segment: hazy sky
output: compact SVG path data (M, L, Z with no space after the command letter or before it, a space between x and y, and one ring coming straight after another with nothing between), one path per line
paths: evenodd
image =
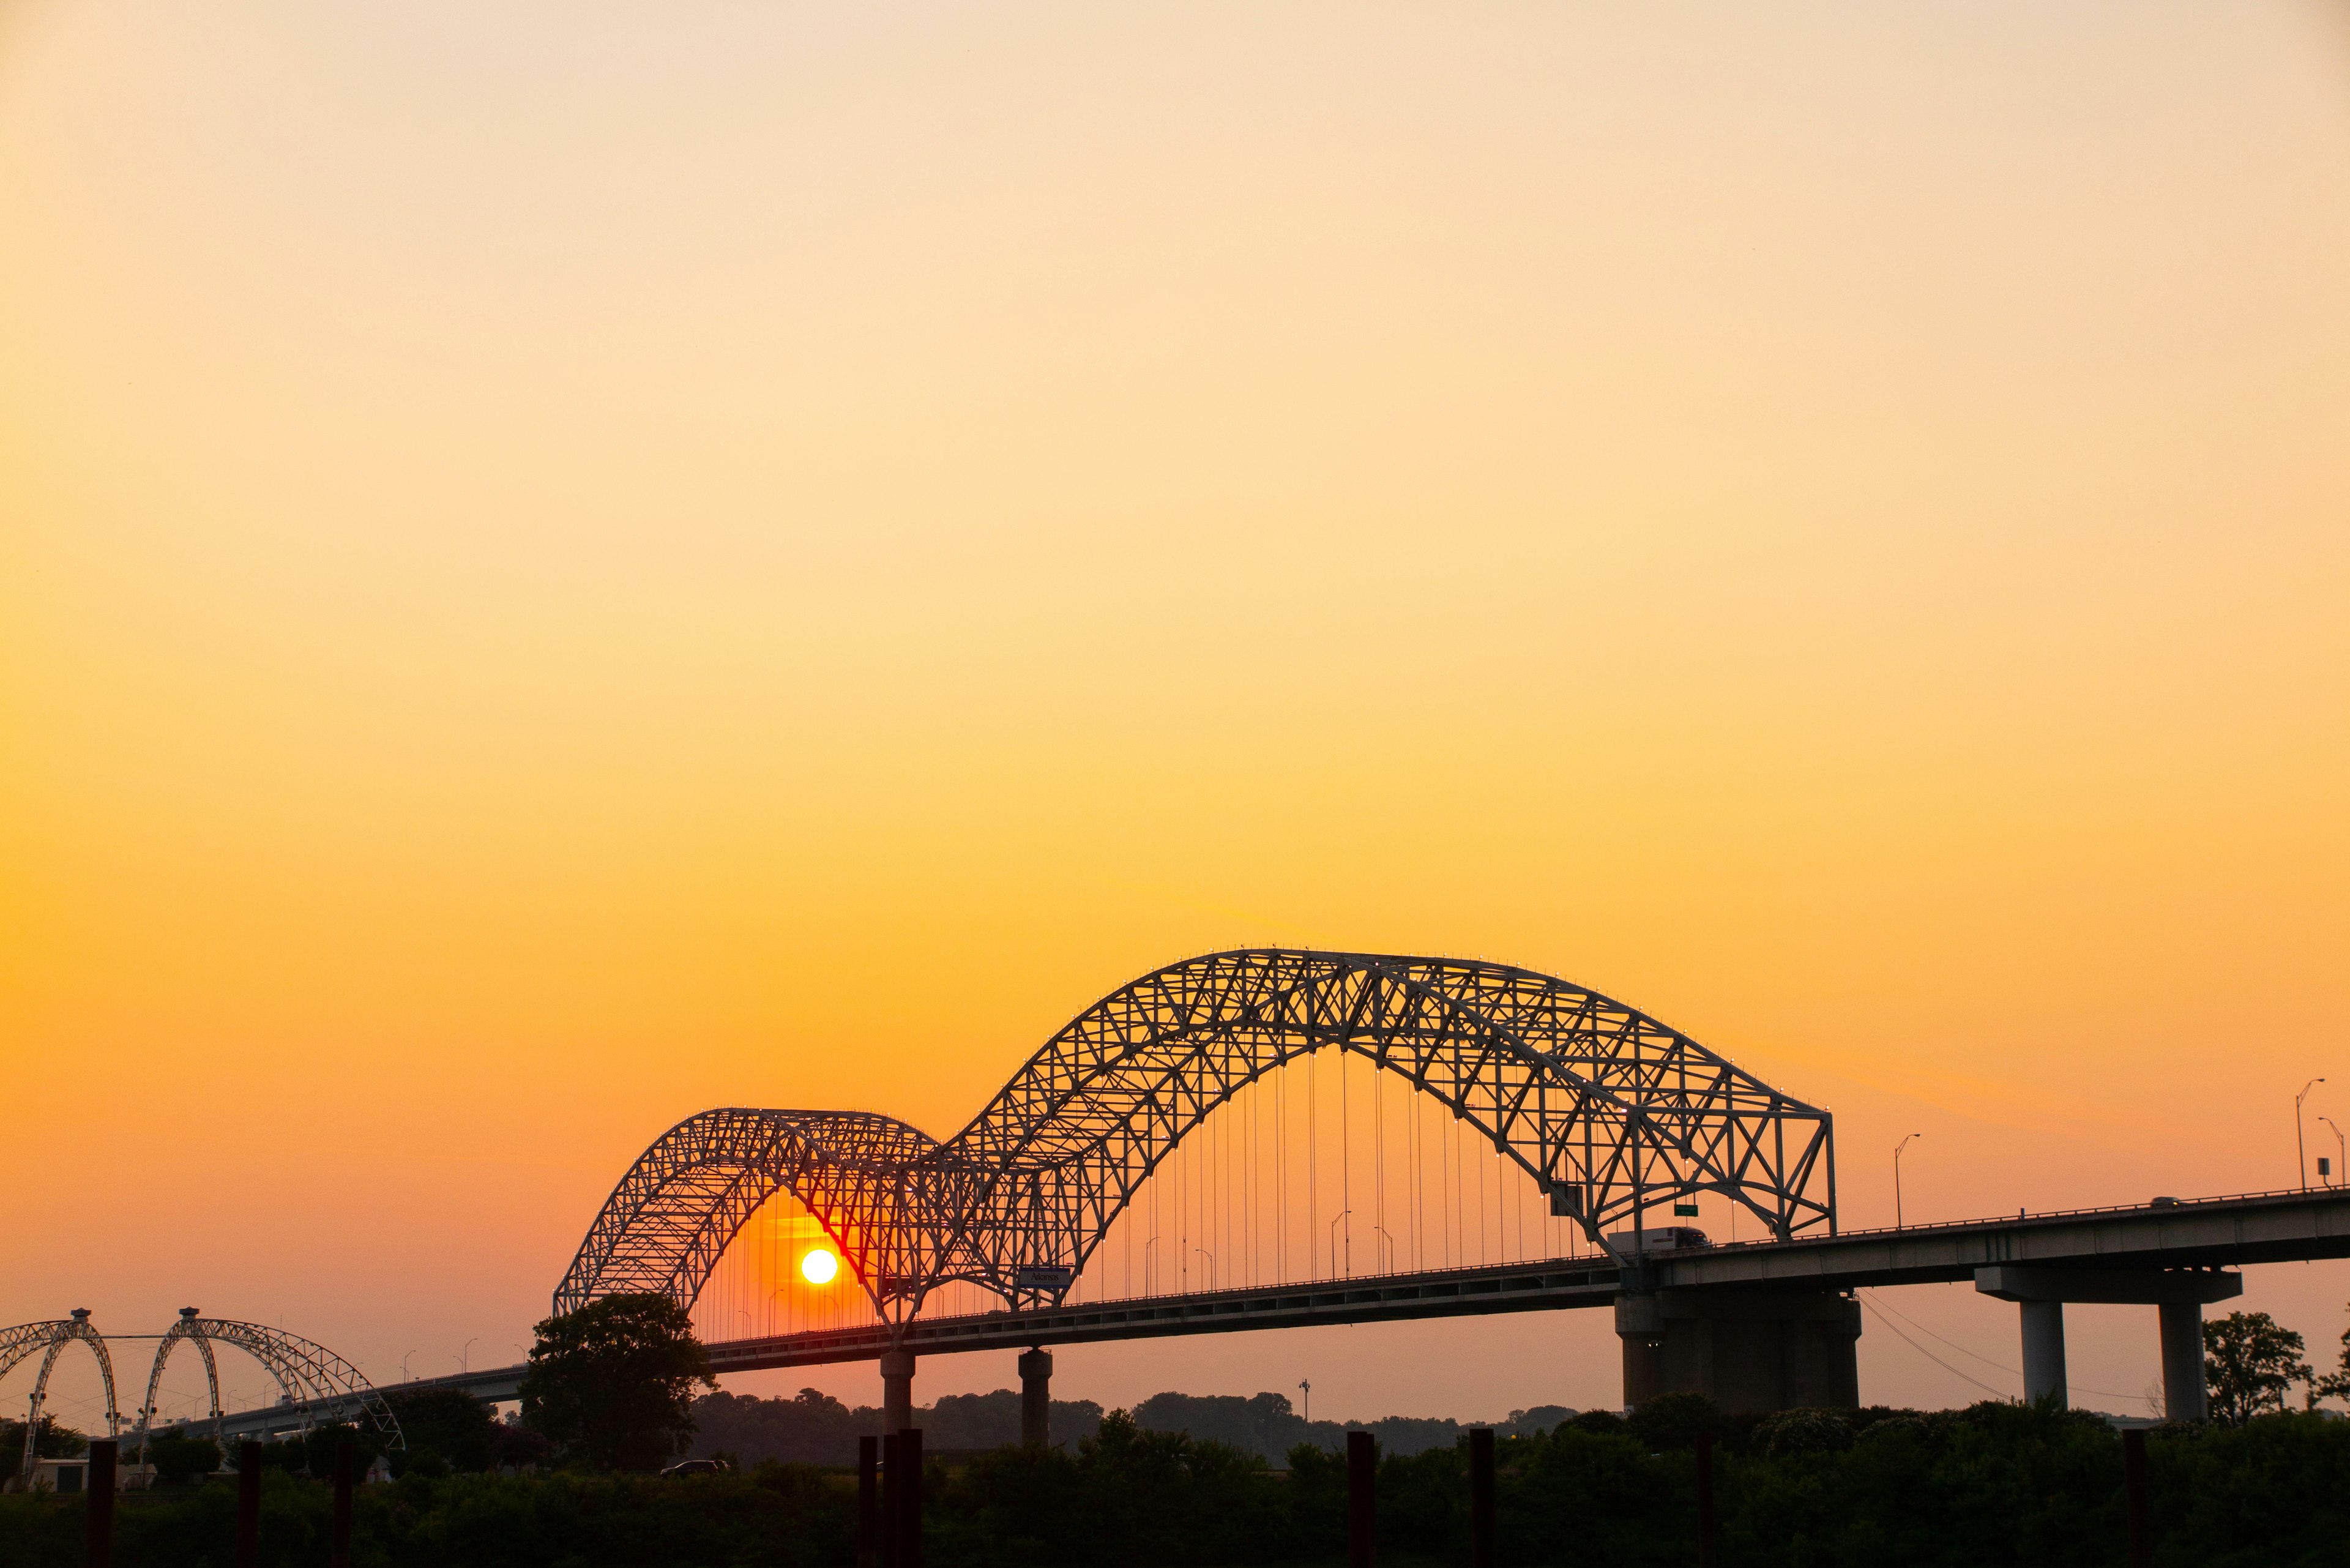
M613 1179L671 1121L712 1104L875 1107L950 1134L1058 1023L1125 979L1188 953L1255 941L1494 956L1608 991L1837 1112L1847 1222L1890 1219L1889 1148L1909 1130L1908 1211L1932 1218L2287 1185L2293 1095L2350 1122L2350 15L2342 4L1293 6L742 3L11 4L0 7L0 1322L96 1307L102 1324L153 1330L181 1303L295 1327L371 1370L512 1356ZM1064 1352L1062 1393L1109 1398L1316 1384L1316 1412L1479 1414L1616 1397L1613 1334L1589 1315ZM2155 1375L2151 1311L2075 1314L2074 1374L2127 1391ZM2253 1294L2331 1353L2350 1264L2256 1270ZM1864 1396L1942 1404L1976 1394L1870 1323ZM2014 1313L1963 1291L1895 1296L1954 1340L2013 1361ZM920 1395L1011 1382L1010 1356L926 1363ZM856 1367L803 1380L873 1398Z

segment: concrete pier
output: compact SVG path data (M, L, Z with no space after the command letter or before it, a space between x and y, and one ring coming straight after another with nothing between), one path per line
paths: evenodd
M2202 1421L2208 1418L2208 1394L2203 1363L2202 1305L2199 1302L2158 1303L2159 1324L2166 1417L2171 1420Z
M1049 1445L1050 1382L1054 1357L1040 1347L1033 1347L1019 1357L1017 1363L1022 1390L1021 1441L1024 1446L1042 1447Z
M915 1353L903 1349L893 1349L883 1353L879 1360L883 1384L884 1432L894 1433L902 1431L912 1426L912 1383L916 1360Z
M2063 1306L2065 1303L2152 1304L2158 1308L2166 1412L2171 1419L2201 1420L2207 1414L2201 1336L2202 1304L2238 1296L2242 1289L2241 1274L2209 1269L2146 1270L1990 1265L1977 1269L1974 1281L1980 1293L2020 1304L2026 1397L2035 1400L2053 1396L2061 1406L2068 1404Z
M2052 1397L2061 1407L2068 1405L2068 1385L2062 1300L2031 1300L2020 1302L2022 1376L2026 1400L2036 1403Z
M1624 1400L1633 1406L1663 1392L1702 1392L1726 1412L1763 1412L1802 1407L1857 1407L1856 1342L1861 1331L1860 1307L1849 1295L1814 1292L1669 1289L1618 1296L1615 1304L1617 1333L1622 1343Z

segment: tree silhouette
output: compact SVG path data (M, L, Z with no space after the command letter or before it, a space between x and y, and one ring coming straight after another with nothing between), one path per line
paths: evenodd
M549 1438L567 1459L598 1469L653 1470L680 1452L696 1428L691 1407L697 1384L716 1387L707 1353L694 1337L687 1313L665 1295L630 1293L600 1298L576 1311L548 1318L536 1326L536 1339L520 1390L523 1421Z
M2293 1382L2311 1380L2313 1369L2302 1359L2305 1347L2303 1336L2276 1324L2267 1313L2235 1313L2204 1325L2205 1369L2210 1413L2215 1419L2238 1428L2262 1411L2282 1411L2284 1396Z

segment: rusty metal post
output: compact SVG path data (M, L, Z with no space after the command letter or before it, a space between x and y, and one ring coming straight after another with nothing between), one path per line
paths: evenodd
M113 1439L97 1439L88 1444L86 1541L87 1561L90 1568L110 1568L113 1513L117 1486L118 1442Z
M261 1498L262 1443L248 1439L240 1444L238 1465L238 1499L235 1551L235 1568L258 1568L258 1527Z
M1470 1557L1471 1568L1496 1568L1498 1554L1496 1511L1495 1435L1491 1428L1477 1428L1470 1432Z
M1377 1559L1375 1496L1377 1455L1374 1437L1367 1431L1357 1430L1347 1433L1348 1521L1348 1568L1375 1568Z
M1717 1568L1717 1523L1715 1504L1712 1438L1710 1432L1700 1431L1696 1435L1695 1449L1697 1505L1698 1560L1700 1568Z
M908 1428L899 1435L899 1457L905 1472L899 1490L899 1542L894 1568L921 1568L922 1480L922 1431L917 1428Z
M858 1515L857 1557L858 1568L879 1568L880 1546L879 1475L880 1439L873 1436L863 1436L858 1438Z
M2123 1432L2127 1515L2128 1561L2132 1568L2151 1568L2150 1490L2145 1430L2133 1428Z
M354 1449L351 1443L344 1441L337 1444L333 1466L333 1508L328 1557L329 1568L349 1568L352 1520L352 1499L354 1462Z

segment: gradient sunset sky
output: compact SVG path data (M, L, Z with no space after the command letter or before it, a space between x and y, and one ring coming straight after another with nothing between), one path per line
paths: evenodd
M101 1325L153 1332L182 1303L305 1332L390 1376L513 1356L613 1179L660 1129L715 1104L875 1108L948 1135L1061 1023L1122 981L1189 953L1260 942L1494 957L1620 996L1836 1114L1847 1224L1887 1222L1898 1137L1912 1219L2274 1188L2295 1180L2293 1095L2350 1126L2350 8L2329 3L1711 6L714 3L14 4L0 7L0 1323L96 1308ZM1614 1335L1596 1314L1064 1351L1059 1394L1112 1401L1315 1383L1316 1414L1458 1414L1616 1401ZM2155 1376L2150 1309L2075 1313L2074 1375L2126 1391ZM2251 1294L2332 1355L2350 1285L2343 1263L2255 1270ZM1864 1397L1944 1405L1979 1395L1870 1323ZM2013 1360L2013 1310L1952 1290L1891 1298L1956 1342ZM1011 1383L1010 1356L926 1362L917 1397ZM869 1366L746 1382L879 1397Z

